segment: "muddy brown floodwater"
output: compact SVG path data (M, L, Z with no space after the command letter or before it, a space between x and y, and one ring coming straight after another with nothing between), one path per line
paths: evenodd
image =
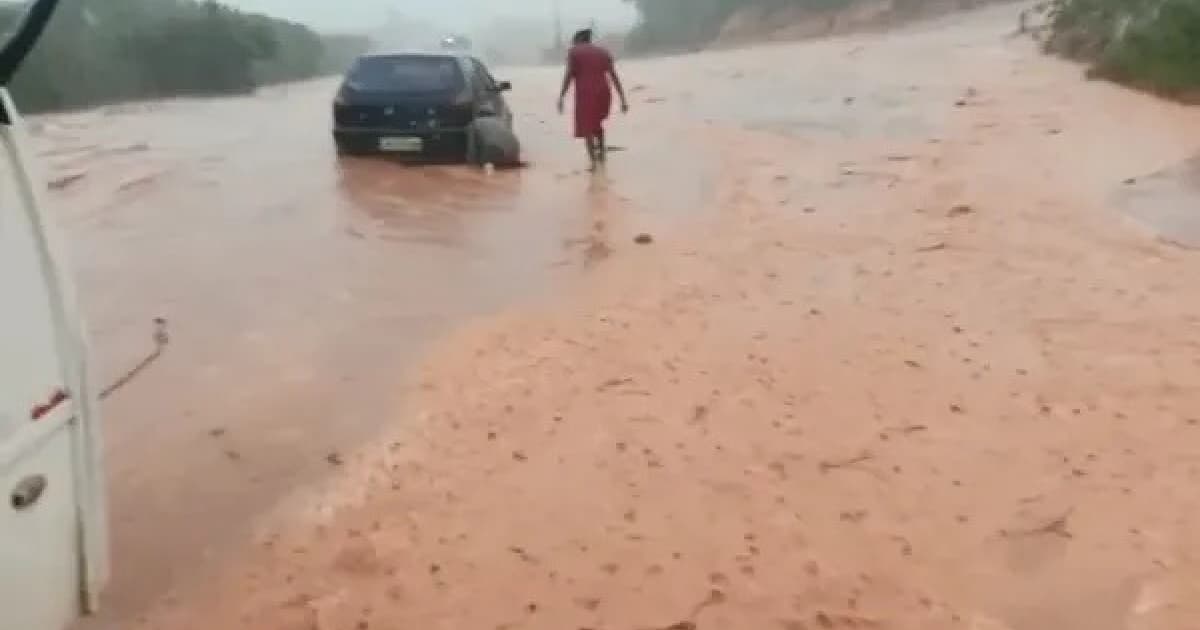
M1082 78L1078 69L1011 37L1018 8L1002 6L876 35L626 63L635 111L614 125L615 156L607 177L580 173L581 155L552 115L554 70L511 72L532 168L488 176L466 170L333 160L324 134L329 83L275 89L252 99L178 102L45 120L40 139L53 166L106 373L137 359L151 316L170 317L176 340L165 361L106 406L117 573L106 621L139 618L151 629L583 628L625 630L898 628L916 630L1175 630L1200 626L1200 513L1192 489L1200 475L1197 256L1169 233L1191 224L1142 214L1130 180L1187 198L1188 163L1200 145L1200 113Z
M406 167L383 160L337 160L329 136L329 110L335 83L328 81L271 89L253 98L170 101L37 119L32 126L73 250L102 374L113 380L149 350L152 317L168 318L173 341L164 359L105 406L116 577L106 602L117 618L139 609L245 536L253 517L330 468L329 464L392 421L401 392L398 377L425 343L452 324L524 298L551 294L627 239L629 229L649 230L699 213L710 195L716 165L667 125L633 122L613 138L641 160L664 165L650 174L620 163L610 169L611 182L582 173L583 151L565 139L566 120L552 114L552 73L524 71L511 75L520 87L513 100L531 168L486 174L461 167Z

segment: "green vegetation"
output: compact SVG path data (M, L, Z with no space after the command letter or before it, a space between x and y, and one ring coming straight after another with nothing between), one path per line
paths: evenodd
M685 49L693 46L702 45L714 39L727 19L741 6L745 4L744 0L630 0L636 5L641 19L629 36L626 45L629 50L636 52L658 49L662 50Z
M739 10L754 9L769 17L772 13L786 9L808 10L815 14L837 10L871 2L871 0L626 0L637 6L641 19L630 35L627 45L634 52L653 50L683 50L703 46L713 41L730 18ZM974 7L997 0L890 0L886 18L898 20L907 19L927 13L934 13Z
M263 84L302 79L337 70L367 46L365 39L353 37L323 38L303 25L264 16L240 12L211 0L63 0L46 32L12 84L14 96L24 111L63 110L119 101L167 96L246 93ZM24 5L0 5L0 27L7 31L21 15Z
M684 49L704 45L715 39L724 24L737 10L754 7L768 12L799 5L811 8L814 12L839 8L850 5L854 0L630 0L637 8L641 19L629 37L627 45L632 51Z
M1039 8L1048 18L1045 45L1049 51L1093 64L1089 73L1176 97L1200 100L1200 0L1045 0ZM627 48L633 52L694 49L711 43L734 14L742 10L755 10L769 22L773 13L785 9L809 9L815 14L869 2L873 0L626 0L637 6L641 19L627 40ZM886 18L901 19L912 16L968 8L995 0L892 0Z
M1200 0L1054 0L1049 4L1050 34L1046 45L1050 51L1093 63L1091 74L1131 84L1173 96L1196 96L1200 91Z

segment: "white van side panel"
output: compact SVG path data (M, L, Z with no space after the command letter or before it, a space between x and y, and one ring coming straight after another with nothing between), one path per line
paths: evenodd
M107 537L100 450L98 404L86 361L88 356L73 291L56 234L40 203L43 179L30 173L23 126L7 91L0 89L0 99L14 124L0 126L0 305L6 311L0 321L0 621L5 630L10 619L22 619L21 630L61 630L62 621L96 609L98 595L108 576ZM35 505L17 510L11 502L12 489L33 476L46 479L45 491ZM67 393L67 399L40 418L34 418L31 410L50 401L57 390Z
M49 399L55 391L66 387L51 299L33 233L33 227L28 220L16 182L20 176L10 160L0 155L0 310L0 406L0 445L11 439L18 439L17 433L30 428L30 408Z
M79 522L77 518L71 431L64 429L52 433L46 441L0 474L0 488L4 488L4 503L0 507L5 513L0 518L0 611L0 626L6 630L59 630L67 628L81 613L80 552ZM43 474L49 482L36 506L24 511L13 510L8 494L25 476Z

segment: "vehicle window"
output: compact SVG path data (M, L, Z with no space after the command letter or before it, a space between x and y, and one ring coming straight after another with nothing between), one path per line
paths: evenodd
M451 57L421 56L397 56L393 57L368 57L359 60L347 75L346 82L351 89L358 91L380 91L408 93L452 92L463 88L465 80L457 60Z
M466 61L465 70L469 76L469 81L472 91L481 96L486 95L486 85L482 76L478 71L474 63L470 60Z
M471 61L474 68L474 72L480 82L482 87L487 90L494 90L496 87L496 82L482 63L476 59L472 59Z

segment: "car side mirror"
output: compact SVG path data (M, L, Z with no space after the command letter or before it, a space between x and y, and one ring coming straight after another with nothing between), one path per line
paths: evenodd
M513 88L512 83L507 81L501 81L496 84L495 90L498 92L502 92L511 91Z

